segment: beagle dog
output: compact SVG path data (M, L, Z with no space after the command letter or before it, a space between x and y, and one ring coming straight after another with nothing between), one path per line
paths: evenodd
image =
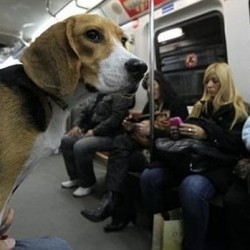
M43 158L48 156L58 148L63 134L68 113L78 102L90 95L93 90L105 93L114 93L121 94L134 93L137 89L139 83L147 69L147 65L142 61L125 49L124 44L126 38L121 28L108 19L97 15L85 14L70 17L52 26L39 36L24 52L21 58L22 64L13 66L0 70L0 150L0 225L2 224L4 211L12 194L30 170L34 166Z

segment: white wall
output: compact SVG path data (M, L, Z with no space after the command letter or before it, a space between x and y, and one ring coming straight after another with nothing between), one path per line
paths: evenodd
M249 11L248 0L228 0L224 2L224 9L225 25L226 39L228 55L228 61L233 71L236 83L240 92L246 100L246 101L250 102L250 26Z

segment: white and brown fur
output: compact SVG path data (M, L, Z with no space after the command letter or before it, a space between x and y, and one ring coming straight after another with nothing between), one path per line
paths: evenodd
M125 93L136 87L140 79L136 79L129 74L124 65L128 59L137 58L124 48L121 41L124 35L121 29L108 19L95 15L84 14L71 17L52 26L38 37L24 53L21 59L22 65L12 66L0 72L0 184L0 226L5 208L13 192L32 167L36 165L40 159L48 156L59 147L68 113L77 103L90 94L86 87L86 83L93 85L97 90L107 93Z

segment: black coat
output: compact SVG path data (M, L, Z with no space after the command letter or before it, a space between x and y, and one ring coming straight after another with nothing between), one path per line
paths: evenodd
M234 108L231 104L225 105L218 109L217 111L213 112L213 107L209 102L208 109L202 111L200 116L198 119L194 118L190 118L185 121L189 123L195 124L201 127L206 131L207 135L207 141L211 143L214 147L218 148L222 152L230 154L230 156L235 156L234 160L230 163L218 162L214 162L205 160L197 163L209 170L207 170L202 174L208 177L212 181L219 191L224 192L226 191L228 186L233 179L232 169L241 155L245 152L245 148L243 142L241 138L241 134L244 123L246 119L236 122L236 123L231 130L230 127L234 118L235 112Z
M203 175L209 178L220 192L225 192L230 184L234 177L232 170L238 160L246 151L241 137L242 128L246 119L236 122L234 126L231 128L232 121L234 120L235 112L234 107L230 104L222 106L221 108L214 112L212 104L208 102L208 109L203 108L199 118L186 118L185 123L195 124L201 127L206 131L207 137L206 142L199 151L194 153L181 151L173 153L166 151L163 144L158 146L159 151L156 158L160 161L152 162L151 167L158 167L165 166L170 168L177 179L175 181L180 181L188 175L196 173ZM213 152L204 154L204 149L211 150L212 146ZM226 160L221 160L221 155L226 156ZM216 154L218 154L218 159L216 155Z
M94 135L99 136L109 136L114 137L123 131L122 122L124 118L128 116L129 103L128 100L117 95L103 95L99 94L96 98L91 99L85 107L81 112L79 116L74 123L75 126L79 126L82 130L84 132L90 129L93 129Z

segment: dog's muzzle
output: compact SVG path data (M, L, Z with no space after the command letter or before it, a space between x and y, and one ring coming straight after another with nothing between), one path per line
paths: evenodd
M134 79L138 81L142 79L144 75L148 68L146 64L141 60L139 59L134 58L129 60L125 63L125 67L126 69Z

